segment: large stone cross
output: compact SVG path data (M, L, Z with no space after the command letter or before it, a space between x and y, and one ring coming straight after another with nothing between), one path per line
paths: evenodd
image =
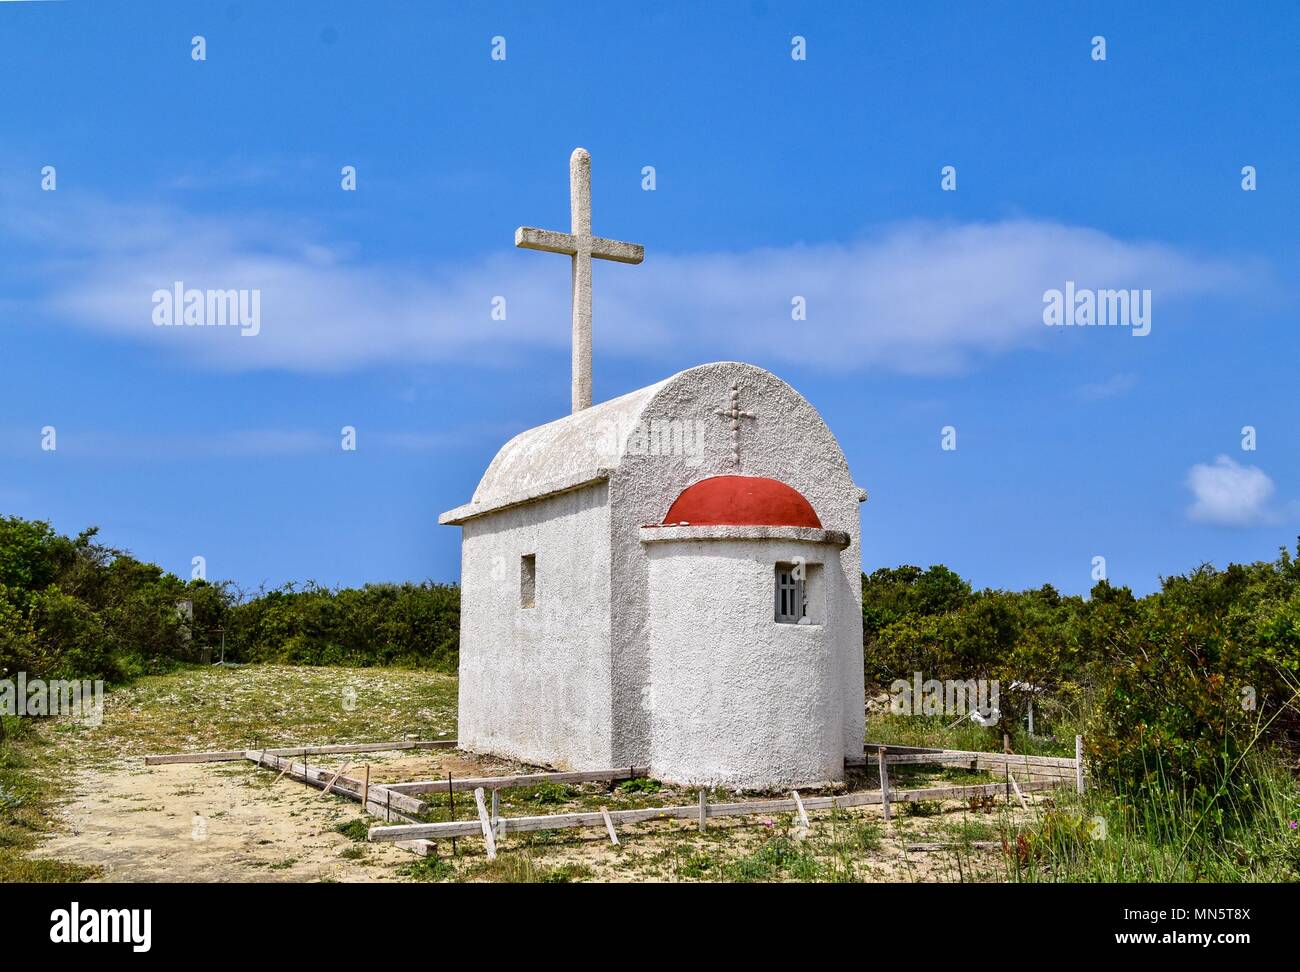
M592 343L592 257L630 264L640 264L644 258L644 249L641 245L594 237L592 233L590 169L590 155L583 147L574 149L570 159L571 233L563 233L521 226L516 230L515 241L517 247L565 254L572 257L572 411L575 413L592 405L591 353Z

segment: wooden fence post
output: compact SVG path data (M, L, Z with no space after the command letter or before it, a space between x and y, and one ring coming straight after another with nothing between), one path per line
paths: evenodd
M699 805L698 818L698 828L700 833L705 833L707 829L707 794L705 789L700 788L698 792L698 801Z
M1075 766L1076 788L1078 794L1082 795L1085 791L1083 764L1083 739L1082 735L1076 735L1075 740Z
M886 748L882 745L878 750L878 764L882 796L883 818L888 823L891 819L891 813L889 795L889 783L886 759Z
M449 819L454 822L456 818L454 798L454 789L451 772L449 770L448 775ZM452 844L453 856L457 855L457 845L456 838L452 837Z
M475 802L485 842L487 856L488 860L494 860L496 856L496 847L492 824L489 818L484 799L484 790L481 786L474 790Z

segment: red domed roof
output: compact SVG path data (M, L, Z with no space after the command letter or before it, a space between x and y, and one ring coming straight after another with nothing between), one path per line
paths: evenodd
M822 524L812 506L802 494L788 485L772 478L737 476L717 476L700 481L685 489L671 506L664 520L665 524L769 526L787 526L821 528Z

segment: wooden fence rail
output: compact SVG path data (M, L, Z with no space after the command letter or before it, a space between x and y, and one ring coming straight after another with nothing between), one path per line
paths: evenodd
M409 794L438 793L470 791L480 788L492 790L527 786L544 783L578 783L622 780L649 776L649 766L628 766L591 771L554 772L488 777L473 777L386 784L394 792Z
M277 756L294 756L433 749L456 748L458 744L455 740L438 740L434 741L399 741L391 742L269 748L255 751ZM187 763L200 763L243 760L248 750L236 750L146 755L144 759L145 765L157 765Z
M890 765L978 761L1001 764L1006 763L1019 767L1057 768L1067 770L1072 776L1076 760L1070 758L1025 756L1027 755L954 751L937 753L886 755L886 759Z
M427 809L424 802L405 794L389 793L386 787L378 784L367 784L362 780L340 774L332 783L331 792L361 802L363 794L368 797L366 809L379 817L391 812L394 817L421 814ZM328 767L305 767L284 757L277 756L270 752L247 751L245 758L261 766L277 770L293 779L323 789L334 775Z
M698 819L702 808L697 804L679 806L598 812L585 812L517 817L498 817L496 823L497 838L509 833L534 832L539 830L608 827L606 819L615 824L629 824L657 820L680 819ZM409 840L414 838L471 837L482 832L480 823L476 820L452 822L371 827L368 838L373 841ZM891 803L916 802L1009 794L1010 786L1006 782L971 786L958 786L896 791L891 789L888 798ZM797 802L791 798L705 805L705 818L798 812ZM801 798L805 812L880 804L884 794L880 791L865 791L841 795ZM1021 784L1021 792L1032 792L1056 788L1060 784L1055 781L1039 781Z

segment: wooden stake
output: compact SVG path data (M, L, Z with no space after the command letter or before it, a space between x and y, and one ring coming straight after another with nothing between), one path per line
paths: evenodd
M1075 740L1075 766L1076 788L1078 794L1081 795L1085 792L1085 788L1083 768L1083 740L1082 735L1076 735Z
M1029 808L1015 777L1010 772L1009 767L1007 771L1007 776L1014 791L1016 797L1022 808L1027 811Z
M612 843L615 846L619 846L620 843L611 818L606 808L602 806L600 809L606 828Z
M484 791L481 787L475 789L474 796L485 842L488 860L494 860L496 856L496 845L492 824L485 806Z
M362 798L362 806L364 811L368 807L369 799L369 788L370 768L368 763L364 768L364 776Z
M882 797L883 818L888 823L891 819L891 812L889 794L889 782L886 758L886 750L883 746L878 749L877 755Z
M700 833L705 833L707 829L707 795L705 789L700 788L698 792L698 828Z
M807 835L810 825L808 817L802 800L797 790L792 790L792 795L795 802L800 823L800 831L798 835L800 840Z
M810 826L809 820L800 795L797 790L792 790L792 796L796 805L801 824L805 828Z
M330 779L317 798L317 800L329 793L332 788L339 778L347 769L351 765L350 761L345 761Z
M452 775L449 770L447 779L448 779L447 789L449 800L450 820L455 822L455 814L454 791L452 783ZM453 856L457 856L457 845L456 840L453 836L452 841L452 846Z
M276 783L288 773L289 773L293 766L292 760L286 760L284 767L273 783L273 785ZM304 776L305 774L305 765L304 767Z

